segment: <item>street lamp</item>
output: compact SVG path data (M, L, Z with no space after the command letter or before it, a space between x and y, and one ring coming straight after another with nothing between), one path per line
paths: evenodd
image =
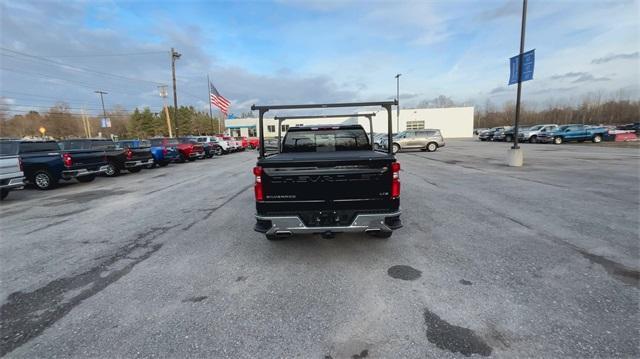
M397 131L399 134L400 130L399 124L400 110L399 91L399 79L402 74L398 73L395 77L397 80L397 95L396 99L398 103L397 106Z

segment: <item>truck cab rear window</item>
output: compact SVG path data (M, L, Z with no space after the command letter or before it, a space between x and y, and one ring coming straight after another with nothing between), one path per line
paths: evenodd
M20 152L23 153L40 152L49 151L53 152L61 150L56 142L22 142L20 145Z
M368 137L363 129L333 129L329 130L290 131L285 135L282 152L334 152L338 151L371 150Z
M19 142L15 141L3 141L1 142L0 143L0 155L5 156L17 155L18 153L18 146Z

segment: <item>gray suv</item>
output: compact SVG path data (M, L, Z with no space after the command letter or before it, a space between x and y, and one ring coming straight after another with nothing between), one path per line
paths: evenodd
M400 133L394 137L392 147L393 153L397 153L401 150L408 149L418 149L430 152L436 151L440 147L444 147L445 143L440 131L437 129L425 129L423 130L409 130Z

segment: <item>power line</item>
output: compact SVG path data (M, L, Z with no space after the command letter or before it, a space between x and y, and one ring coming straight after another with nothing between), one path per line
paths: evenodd
M139 52L125 53L103 54L91 54L69 55L48 55L43 57L52 58L67 58L90 57L107 57L130 56L138 56L154 54L169 54L169 51L149 51L147 52Z
M17 51L2 47L0 47L0 50L7 51L11 53L38 60L50 63L52 63L65 68L83 72L90 72L106 76L110 76L122 79L133 81L143 82L150 83L156 85L163 85L163 83L147 80L135 78L114 74L104 72L84 67L73 65L67 64L62 62L56 61L43 57L29 54ZM7 54L1 54L4 56L15 57Z
M56 108L56 106L30 105L32 104L0 104L0 106L11 107L24 107L45 108L50 109L52 108ZM100 108L72 107L66 107L65 105L64 109L82 110L93 111L102 111L102 109Z
M49 111L45 112L41 112L30 110L18 110L0 109L0 111L25 113L36 112L41 115L44 115L49 114ZM53 114L65 114L81 116L84 114L76 112L58 111L54 111L50 113ZM107 115L110 117L128 117L132 114L127 113L125 114L117 114L111 113ZM90 116L98 118L102 116L99 114L97 115L88 115ZM89 114L85 114L83 115L87 115Z
M53 76L37 72L31 72L10 68L4 67L0 67L0 70L10 71L14 73L18 73L38 78L45 78L63 81L76 84L89 89L93 89L97 86L88 83L79 81L71 80L66 78Z

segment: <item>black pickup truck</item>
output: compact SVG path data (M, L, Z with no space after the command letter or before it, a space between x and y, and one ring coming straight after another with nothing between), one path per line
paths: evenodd
M109 139L75 139L73 140L65 140L59 142L62 149L67 151L90 150L102 151L106 157L107 161L107 167L104 173L110 177L118 176L122 170L126 170L132 173L136 173L142 170L143 167L154 165L154 161L149 147L141 148L133 148L116 143Z
M86 150L68 151L61 150L57 142L53 141L27 141L15 140L18 144L18 154L22 163L23 171L27 181L39 189L45 190L53 188L61 180L70 180L74 178L81 182L89 182L94 180L97 174L102 173L106 170L107 162L103 151L87 149Z
M283 140L279 153L268 155L261 154L253 171L255 176L256 221L255 230L266 234L267 239L272 240L298 233L321 234L327 238L338 232L365 232L373 236L386 238L391 236L393 230L401 227L400 214L400 187L399 176L400 166L392 153L373 150L370 140L362 126L340 124L290 127Z

